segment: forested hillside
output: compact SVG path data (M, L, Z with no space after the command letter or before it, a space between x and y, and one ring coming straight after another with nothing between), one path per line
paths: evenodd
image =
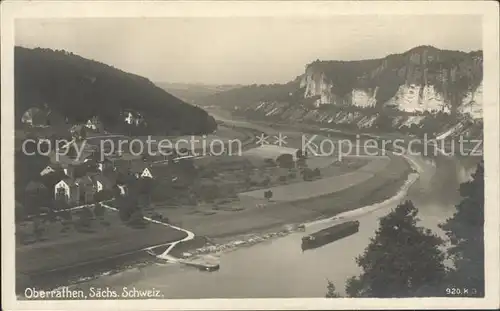
M102 63L84 58L69 52L37 48L31 49L15 47L15 103L16 125L20 124L23 113L31 107L45 107L67 118L69 123L79 123L84 122L92 117L97 116L106 128L113 131L130 131L129 126L124 120L129 113L140 116L142 121L137 130L142 134L146 133L155 134L200 134L213 131L216 127L215 121L203 110L188 104L159 88L146 78L132 74Z

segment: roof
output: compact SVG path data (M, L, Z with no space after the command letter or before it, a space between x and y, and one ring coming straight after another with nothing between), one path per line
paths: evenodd
M60 181L64 181L67 185L71 187L76 186L75 181L73 179L69 178L65 178L56 183L62 182Z
M53 173L62 172L62 167L60 165L53 163L52 163L45 166L44 166L42 170L39 171L40 175L46 170L48 169L46 168L51 168L53 171ZM43 175L51 174L48 172Z
M114 184L111 179L105 176L98 174L96 174L91 177L94 182L99 182L103 185L104 189L109 189L113 188Z

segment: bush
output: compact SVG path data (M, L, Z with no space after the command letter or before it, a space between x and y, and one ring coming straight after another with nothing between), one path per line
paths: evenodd
M219 186L215 184L210 184L212 185L205 185L200 187L199 191L200 191L199 195L201 199L207 202L212 202L217 198L220 196L220 191Z
M45 233L45 228L41 222L42 221L36 220L35 220L33 224L33 236L37 239L35 240L39 240L42 238L44 231Z
M287 178L288 177L283 175L279 177L279 181L282 182L286 182Z
M126 207L123 207L119 208L119 215L121 221L126 222L130 220L130 218L134 211L130 208Z
M276 162L272 159L268 158L264 160L264 163L267 165L265 166L274 167L276 166Z
M151 217L151 219L157 221L161 221L159 222L163 221L163 215L159 213L155 212Z
M277 157L276 161L280 167L285 168L290 168L288 169L294 168L295 164L293 158L294 157L290 154L283 154Z
M114 191L112 190L107 189L95 193L94 196L94 201L97 202L108 200L112 199L114 196Z
M297 166L297 167L301 168L305 168L307 167L307 163L305 159L306 158L299 158L299 160L298 158L296 162Z
M269 190L265 192L264 193L264 197L269 200L272 198L273 194L274 193L270 190Z
M71 212L67 210L63 210L58 213L59 218L60 222L63 227L63 228L66 232L73 223L73 219L72 214Z
M313 176L313 174L314 174L312 170L308 168L307 168L303 170L302 169L302 174L303 178L305 181L309 181L312 180Z
M319 168L315 168L313 171L313 176L318 177L322 176L321 175L321 173L319 169Z
M94 215L91 209L87 207L83 207L79 213L78 225L82 226L83 227L89 227L91 226L91 222Z

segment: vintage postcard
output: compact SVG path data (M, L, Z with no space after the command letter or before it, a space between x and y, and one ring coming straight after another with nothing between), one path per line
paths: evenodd
M499 12L497 2L423 1L337 1L164 1L7 1L1 4L2 168L2 305L6 310L321 309L490 309L499 307Z

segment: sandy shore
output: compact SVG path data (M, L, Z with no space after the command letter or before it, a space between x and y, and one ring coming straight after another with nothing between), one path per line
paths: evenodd
M263 230L257 230L244 234L215 239L207 241L205 239L205 244L201 247L199 247L201 241L193 241L189 246L189 242L184 245L179 245L172 253L173 256L185 258L209 254L216 254L234 250L243 247L249 247L259 243L282 237L292 233L304 231L308 226L322 222L330 222L336 220L342 222L355 217L360 214L364 214L372 212L388 204L392 203L397 204L405 195L408 190L418 178L418 174L410 174L403 184L394 196L387 199L381 202L351 210L346 212L340 213L335 216L314 220L306 220L301 223L295 223L280 225Z
M411 174L410 166L405 159L398 157L391 164L391 169L378 172L369 180L332 194L290 202L276 202L262 209L252 209L218 215L200 216L182 220L182 227L195 233L197 237L191 241L177 245L170 254L177 257L189 257L203 254L214 253L251 245L274 238L284 236L293 232L300 231L308 222L319 221L336 217L346 217L361 212L368 212L392 200L396 201L401 198L416 179L417 174ZM362 197L358 193L364 193L367 195Z

